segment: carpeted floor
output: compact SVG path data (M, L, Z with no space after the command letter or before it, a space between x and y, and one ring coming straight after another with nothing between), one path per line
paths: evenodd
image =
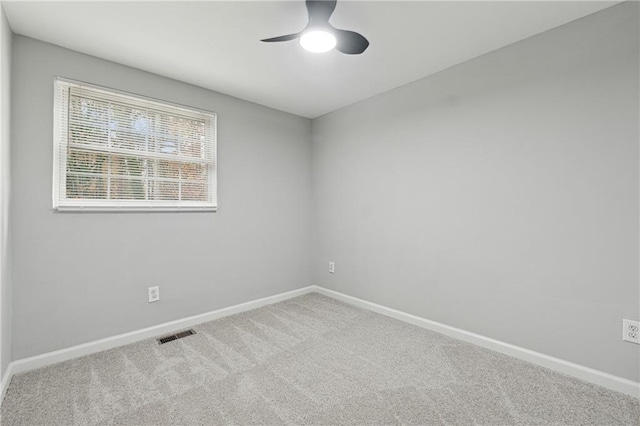
M546 369L351 306L317 294L310 294L273 305L196 326L197 334L160 346L152 339L18 375L13 378L2 407L2 425L98 425L320 424L525 425L610 425L619 424L638 425L640 421L639 400L570 378Z

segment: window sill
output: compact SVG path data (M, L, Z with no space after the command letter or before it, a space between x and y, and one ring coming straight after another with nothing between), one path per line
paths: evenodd
M169 206L124 206L120 207L116 206L58 206L53 208L54 211L63 213L68 212L73 212L75 213L82 212L114 213L143 212L147 213L154 212L217 212L218 208L211 206L196 207L188 206L183 207Z

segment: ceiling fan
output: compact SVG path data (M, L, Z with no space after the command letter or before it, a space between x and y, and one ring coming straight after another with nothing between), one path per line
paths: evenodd
M316 53L321 53L326 52L334 48L339 51L346 54L360 54L364 52L369 45L368 40L359 33L335 28L329 23L329 19L334 11L336 6L337 0L306 0L306 5L308 16L308 25L301 31L296 33L260 40L264 42L283 42L298 39L303 48Z

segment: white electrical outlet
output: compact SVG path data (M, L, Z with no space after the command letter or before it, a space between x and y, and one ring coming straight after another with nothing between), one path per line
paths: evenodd
M329 273L335 273L335 262L329 262L329 268L328 266Z
M148 290L148 301L149 303L159 301L160 299L159 290L159 286L155 286L153 287L149 287Z
M640 344L640 321L636 321L625 319L623 319L623 340L638 344Z

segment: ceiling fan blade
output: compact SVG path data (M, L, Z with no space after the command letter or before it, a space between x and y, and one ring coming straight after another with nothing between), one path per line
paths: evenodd
M364 52L370 44L367 39L359 33L351 31L334 29L334 33L336 37L336 49L341 52L347 54L360 54Z
M294 33L296 34L292 34L275 37L261 40L263 42L280 42L292 40L298 37L300 33Z
M309 20L308 26L316 25L320 25L327 24L330 17L334 11L336 6L337 0L306 0L306 4Z

